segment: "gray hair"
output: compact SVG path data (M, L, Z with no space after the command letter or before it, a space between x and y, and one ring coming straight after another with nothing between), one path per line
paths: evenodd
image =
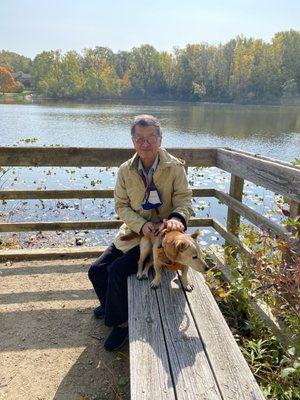
M136 125L145 127L146 126L154 126L156 129L157 136L161 137L162 136L162 132L161 127L159 122L154 116L150 115L139 115L135 117L133 123L131 127L131 135L133 136L135 133L135 127L138 126Z

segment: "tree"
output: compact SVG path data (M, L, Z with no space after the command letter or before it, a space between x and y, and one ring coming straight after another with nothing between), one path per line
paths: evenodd
M134 94L146 96L161 95L166 89L164 78L161 67L159 53L153 46L147 45L143 45L137 48L133 48L131 55L131 61L129 71L129 76Z
M250 101L255 100L260 97L264 83L261 78L262 73L260 61L265 50L265 45L262 40L247 39L240 37L238 37L233 59L232 70L230 81L230 90L233 98L245 101Z
M32 65L32 62L30 58L18 54L14 52L11 52L3 50L0 53L0 65L14 72L18 72L21 71L25 73L30 73Z
M62 81L62 76L60 67L61 59L61 51L44 51L36 56L33 62L33 66L31 76L32 85L36 89L38 93L42 94L48 97L59 97L60 89L60 84Z
M297 84L295 79L291 79L291 80L285 82L282 88L282 98L283 102L288 102L288 103L292 102L296 99L299 98L299 94Z
M82 55L72 50L64 54L59 51L49 51L38 54L31 65L31 60L12 52L0 51L0 65L7 67L25 71L31 68L31 81L37 92L48 97L73 99L84 97L88 99L112 98L125 96L138 97L155 97L173 99L252 102L279 101L283 98L297 97L300 90L300 32L293 30L276 33L270 44L259 39L255 40L239 36L224 44L210 45L205 43L189 44L183 49L175 48L173 52L157 51L153 46L145 45L134 48L130 51L121 51L115 54L108 47L85 48Z
M210 69L211 79L211 97L215 99L223 101L227 101L231 100L230 92L229 88L231 75L232 75L233 59L236 46L237 42L236 39L233 39L224 45L220 45L215 48L215 51L212 57Z
M176 74L177 78L176 80L177 92L180 97L191 99L197 99L204 96L211 97L213 90L212 74L213 70L213 61L217 48L203 43L204 44L189 44L182 50L177 48L175 52L177 63Z
M164 51L160 53L159 58L159 63L164 83L166 96L170 97L175 94L176 84L176 62L175 57L171 54L165 51Z
M275 34L274 38L272 40L272 45L274 49L274 55L275 53L274 62L276 63L278 72L279 80L278 84L282 87L285 82L290 80L295 79L299 90L300 88L300 31L291 30L289 31L279 32Z
M83 97L85 88L86 81L83 69L83 60L81 56L77 52L73 51L69 51L61 58L59 67L60 71L60 78L61 76L60 85L59 96L64 98L73 99Z
M103 47L97 47L94 49L89 48L84 50L84 66L86 82L85 85L85 92L88 97L94 99L120 97L122 80L117 75L115 67L113 63L114 59L114 55L111 50Z
M127 51L119 51L118 53L114 55L114 64L116 72L119 78L121 78L121 79L127 74L130 67L131 59L131 53Z
M0 90L2 93L9 92L16 92L21 86L22 85L15 81L11 73L7 68L0 66Z

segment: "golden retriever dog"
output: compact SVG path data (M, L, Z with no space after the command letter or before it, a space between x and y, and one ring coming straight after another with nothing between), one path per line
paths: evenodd
M199 272L205 272L206 265L202 258L200 247L196 240L200 233L199 229L191 234L175 231L168 232L164 229L161 233L157 228L149 237L142 236L140 244L140 257L138 263L137 279L148 279L148 271L152 264L155 272L155 276L150 285L154 290L158 287L161 281L161 272L164 265L170 270L182 270L181 278L183 286L186 291L193 291L193 285L189 284L187 276L189 267ZM151 249L152 251L152 258L147 263L143 270L144 262L149 253L151 257ZM134 233L122 238L122 240L127 240L133 237Z

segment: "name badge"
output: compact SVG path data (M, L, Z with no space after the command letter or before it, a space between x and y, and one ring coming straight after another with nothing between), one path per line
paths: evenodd
M157 189L152 187L153 188L148 189L145 194L145 197L141 205L142 205L142 208L146 210L157 208L161 206L162 204L161 198Z

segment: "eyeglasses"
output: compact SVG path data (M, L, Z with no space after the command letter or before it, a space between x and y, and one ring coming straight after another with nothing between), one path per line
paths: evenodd
M146 138L138 136L137 137L133 137L134 142L139 145L141 145L145 142L146 142L151 145L156 143L158 138L158 136L154 135L152 135Z

